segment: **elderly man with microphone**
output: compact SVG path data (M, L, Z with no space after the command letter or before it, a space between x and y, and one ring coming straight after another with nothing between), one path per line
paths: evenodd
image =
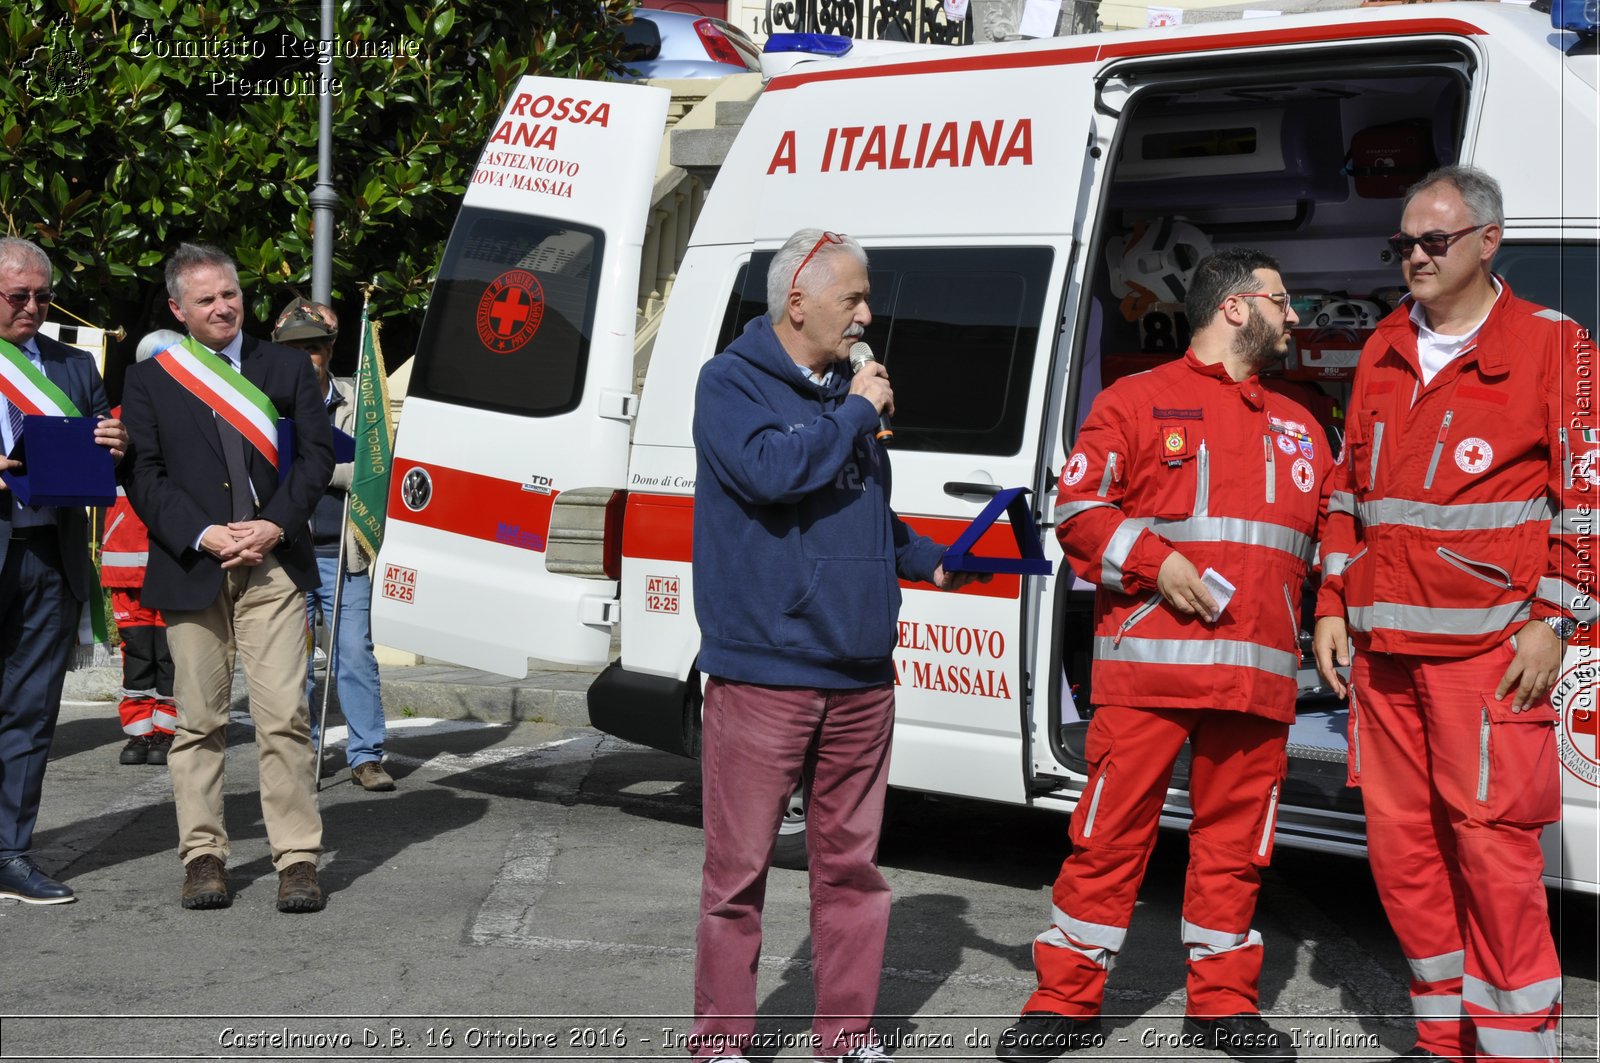
M705 855L695 971L695 1020L689 1047L695 1060L741 1063L752 1044L765 883L786 802L803 783L806 792L816 1007L812 1056L849 1062L887 1059L872 1032L889 912L890 888L876 867L894 711L893 662L902 577L954 590L972 577L942 570L943 545L915 533L890 510L890 469L882 442L894 402L887 372L860 340L871 319L866 255L857 240L807 228L790 237L768 267L768 316L757 318L698 377L693 427L698 459L694 514L694 594L702 641L698 665L706 677L702 746Z

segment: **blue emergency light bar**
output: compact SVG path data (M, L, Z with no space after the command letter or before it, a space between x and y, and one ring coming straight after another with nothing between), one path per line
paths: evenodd
M1551 11L1551 21L1554 28L1573 32L1583 37L1593 37L1600 33L1600 0L1552 0Z
M801 52L829 57L842 57L852 49L854 42L852 38L832 34L810 33L774 33L769 36L762 51L766 53Z

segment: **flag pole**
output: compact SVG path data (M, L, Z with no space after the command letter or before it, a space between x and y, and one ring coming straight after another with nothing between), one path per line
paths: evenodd
M346 489L339 526L339 541L329 629L329 645L320 710L318 732L316 790L321 791L323 775L322 747L326 741L327 718L331 695L336 679L339 660L338 647L338 636L342 615L343 582L348 561L349 519L352 493ZM358 358L351 402L355 402L360 393L361 376L364 368L362 359ZM362 311L362 332L365 333L370 295L369 289ZM337 389L330 362L330 385ZM347 751L349 739L347 732Z

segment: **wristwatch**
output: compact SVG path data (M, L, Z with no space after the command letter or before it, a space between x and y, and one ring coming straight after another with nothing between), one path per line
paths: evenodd
M1568 642L1576 633L1578 625L1575 619L1565 616L1548 616L1543 619L1561 641Z

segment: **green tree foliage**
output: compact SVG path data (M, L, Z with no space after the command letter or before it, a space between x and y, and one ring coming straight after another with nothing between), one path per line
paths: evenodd
M37 240L58 265L60 305L93 322L127 327L129 348L140 333L161 323L163 258L181 240L212 242L235 253L257 332L294 289L309 294L317 153L320 4L314 0L206 0L9 0L0 21L0 232ZM399 319L385 340L391 363L406 356L471 168L510 87L523 73L601 77L633 0L533 0L469 4L461 0L337 0L334 56L335 286L335 300L353 310L365 282L375 280L374 316Z

